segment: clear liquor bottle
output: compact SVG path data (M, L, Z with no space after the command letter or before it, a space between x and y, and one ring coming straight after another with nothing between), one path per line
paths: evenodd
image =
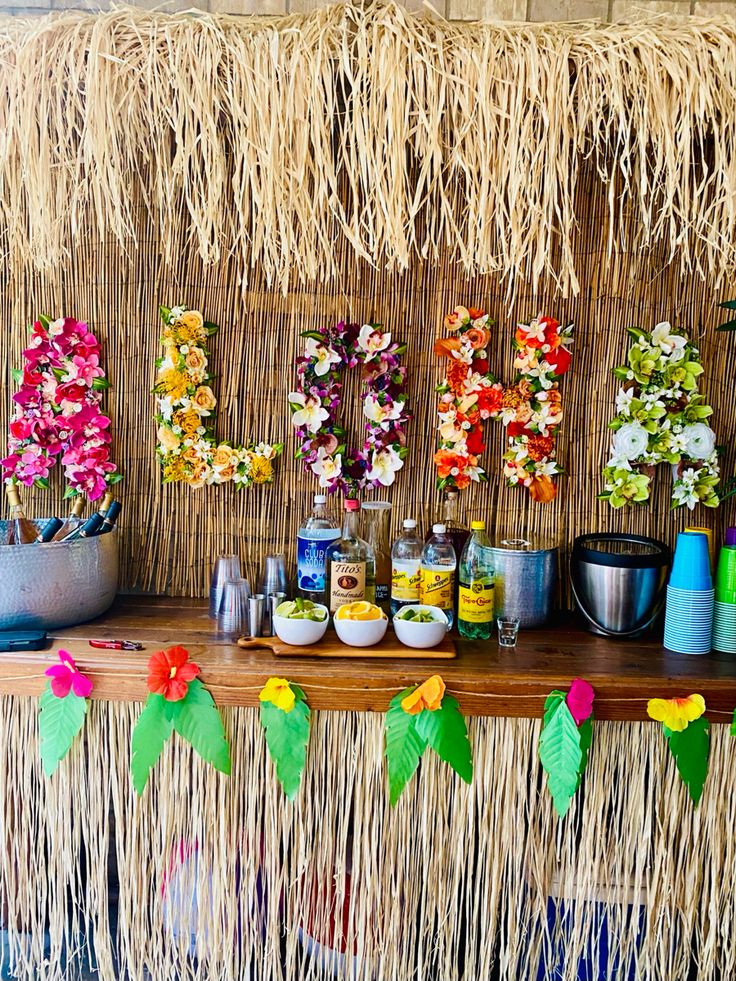
M340 538L328 546L326 553L326 578L327 598L330 612L334 613L342 605L363 600L375 603L375 556L372 547L359 536L358 529L360 502L354 499L346 499L344 503L344 521Z
M19 491L13 482L6 484L6 491L9 508L9 515L7 544L13 545L28 544L34 543L38 534L37 528L25 515L20 499Z
M391 579L391 552L389 542L389 524L392 505L388 502L382 501L363 502L362 508L364 515L365 539L373 550L375 561L375 602L388 614L390 607Z

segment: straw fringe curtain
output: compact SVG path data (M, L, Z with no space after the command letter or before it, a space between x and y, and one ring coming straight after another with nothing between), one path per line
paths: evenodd
M473 787L464 785L431 756L393 812L386 797L381 715L336 712L317 713L303 789L293 806L278 791L255 709L235 709L223 713L234 750L233 775L227 780L208 768L180 741L168 747L143 799L136 800L128 773L131 731L139 706L93 702L86 726L88 751L77 745L50 783L40 775L35 699L0 699L0 820L5 847L0 850L0 892L14 965L24 980L67 981L86 957L100 968L100 980L160 978L274 981L339 977L402 981L414 978L483 981L497 968L501 981L536 977L540 961L561 981L574 981L580 958L591 957L590 976L687 981L691 950L696 955L699 981L732 977L736 967L736 858L730 816L736 803L736 782L727 727L714 725L710 775L699 808L690 805L658 727L640 723L598 723L585 782L564 823L554 817L535 756L538 720L473 719L469 725L477 763ZM335 963L307 950L307 935L354 952L358 962ZM108 863L118 903L117 925L108 921Z
M70 258L74 234L90 219L129 253L146 245L137 236L135 210L141 204L150 216L165 260L176 261L182 242L211 264L232 253L243 287L258 266L271 287L338 274L333 247L341 241L378 268L406 270L413 258L435 259L445 251L466 273L498 273L509 286L552 278L566 295L584 288L573 244L576 190L582 161L590 159L607 190L609 225L606 252L662 245L683 272L696 271L718 283L736 271L736 29L714 22L635 25L461 25L411 14L392 3L371 3L362 8L343 4L284 19L149 14L127 8L103 15L70 14L34 22L3 20L0 32L0 213L10 259L46 269Z

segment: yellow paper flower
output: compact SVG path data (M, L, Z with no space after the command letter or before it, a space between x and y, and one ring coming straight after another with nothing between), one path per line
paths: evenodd
M701 717L706 709L704 698L699 694L695 693L685 698L677 698L665 699L657 698L649 700L647 707L648 714L653 720L662 722L671 731L683 731L689 723Z
M286 679L271 677L259 694L259 700L263 702L270 702L287 713L293 709L296 701L294 693Z
M250 461L250 470L249 474L250 478L254 483L259 484L268 482L272 479L273 473L273 466L271 460L265 458L256 454L253 454Z
M161 372L157 380L157 389L162 393L168 395L173 399L178 401L186 395L191 385L191 381L186 373L182 372L175 368L170 368Z
M418 714L425 709L435 711L440 708L445 691L445 685L443 680L438 674L429 678L401 701L401 706L407 714Z

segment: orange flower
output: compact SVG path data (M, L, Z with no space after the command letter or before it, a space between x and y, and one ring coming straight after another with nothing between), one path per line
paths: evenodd
M481 388L478 394L477 406L481 416L486 417L499 411L502 407L503 395L503 387L498 383L489 387L485 387Z
M517 384L517 388L519 392L524 398L529 399L533 396L534 392L532 387L529 381L525 379L521 379Z
M189 652L181 646L175 646L163 651L158 651L151 656L148 666L149 672L147 682L149 690L155 694L162 694L167 701L178 701L183 699L187 694L189 682L198 676L201 669L194 663L189 661Z
M485 315L485 311L480 308L468 307L468 313L471 319L474 320L481 318Z
M470 342L473 349L478 350L486 347L490 339L490 331L484 328L472 327L465 332L464 337Z
M401 706L407 714L416 715L424 710L435 711L440 708L445 691L445 685L443 680L438 674L429 678L401 701Z
M438 474L440 478L444 479L450 476L453 468L458 468L460 459L462 459L457 454L445 449L439 449L434 456L434 462L437 468Z
M458 489L464 489L468 487L471 482L471 477L464 472L460 472L455 478L455 484Z
M451 357L453 351L458 351L461 347L461 340L457 337L451 338L442 338L435 341L434 348L434 355L440 357Z
M538 462L551 455L554 449L554 439L550 436L535 435L528 438L527 451L531 460Z
M452 392L456 394L464 394L464 384L468 376L469 366L455 359L452 359L447 369L447 381Z
M531 498L539 503L550 503L556 496L557 488L548 475L542 474L538 474L533 476L528 488Z
M444 320L444 324L447 330L455 331L467 323L470 318L470 312L464 307L458 305L453 312L445 316Z

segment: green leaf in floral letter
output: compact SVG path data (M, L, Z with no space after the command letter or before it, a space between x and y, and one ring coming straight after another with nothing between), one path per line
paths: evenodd
M555 809L560 817L565 815L577 788L583 759L580 733L563 696L554 708L551 704L545 707L545 722L539 740L539 756L547 777L547 785L552 797Z

